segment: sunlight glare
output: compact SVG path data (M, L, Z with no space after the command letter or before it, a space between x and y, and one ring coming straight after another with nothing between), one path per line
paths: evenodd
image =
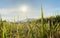
M21 6L21 9L20 10L24 13L26 13L28 11L28 7L25 5Z

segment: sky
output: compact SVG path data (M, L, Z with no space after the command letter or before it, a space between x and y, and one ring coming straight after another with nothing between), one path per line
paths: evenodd
M44 17L48 17L58 15L60 15L60 0L0 0L0 14L3 20L12 21L13 21L15 17L16 20L22 20L27 18L25 17L32 18L40 18L41 16L41 3L43 8L44 13ZM25 10L23 13L24 8Z

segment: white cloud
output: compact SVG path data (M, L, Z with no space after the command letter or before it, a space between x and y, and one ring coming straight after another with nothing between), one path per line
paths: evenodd
M5 8L0 8L0 13L2 16L3 20L6 20L7 19L11 21L12 17L13 19L15 15L16 18L16 20L18 16L19 16L21 20L27 17L25 16L30 12L28 10L30 9L26 10L28 11L26 14L20 11L20 6L16 8L9 8L11 9Z
M1 8L0 10L0 14L8 14L14 11L13 9L9 9Z
M29 7L28 12L26 14L20 11L20 8L21 6L18 7L13 9L14 8L9 9L5 8L0 8L0 13L3 17L3 19L7 19L11 21L12 21L12 20L14 17L15 16L18 21L18 18L17 19L18 15L20 18L19 19L21 19L21 20L27 17L26 16L30 17L28 18L40 18L41 14L40 16L40 12L41 10ZM58 12L56 11L60 12L60 9L58 8L44 8L44 17L46 17L50 16L54 14L54 12ZM4 16L5 14L6 16L7 17ZM47 14L47 15L46 16L46 14Z

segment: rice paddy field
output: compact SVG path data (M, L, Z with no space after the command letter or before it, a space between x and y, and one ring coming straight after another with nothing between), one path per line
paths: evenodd
M0 38L60 38L60 16L59 15L48 17L50 18L46 18L42 17L45 16L43 14L43 10L41 8L41 18L39 19L35 19L29 20L29 19L25 22L16 22L14 18L14 22L2 21L2 18L0 16Z
M0 38L60 38L60 0L0 0Z

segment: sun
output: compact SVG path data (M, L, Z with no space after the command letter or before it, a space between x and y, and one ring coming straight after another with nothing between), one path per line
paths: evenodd
M28 11L28 7L25 5L24 5L20 7L20 10L24 13Z

